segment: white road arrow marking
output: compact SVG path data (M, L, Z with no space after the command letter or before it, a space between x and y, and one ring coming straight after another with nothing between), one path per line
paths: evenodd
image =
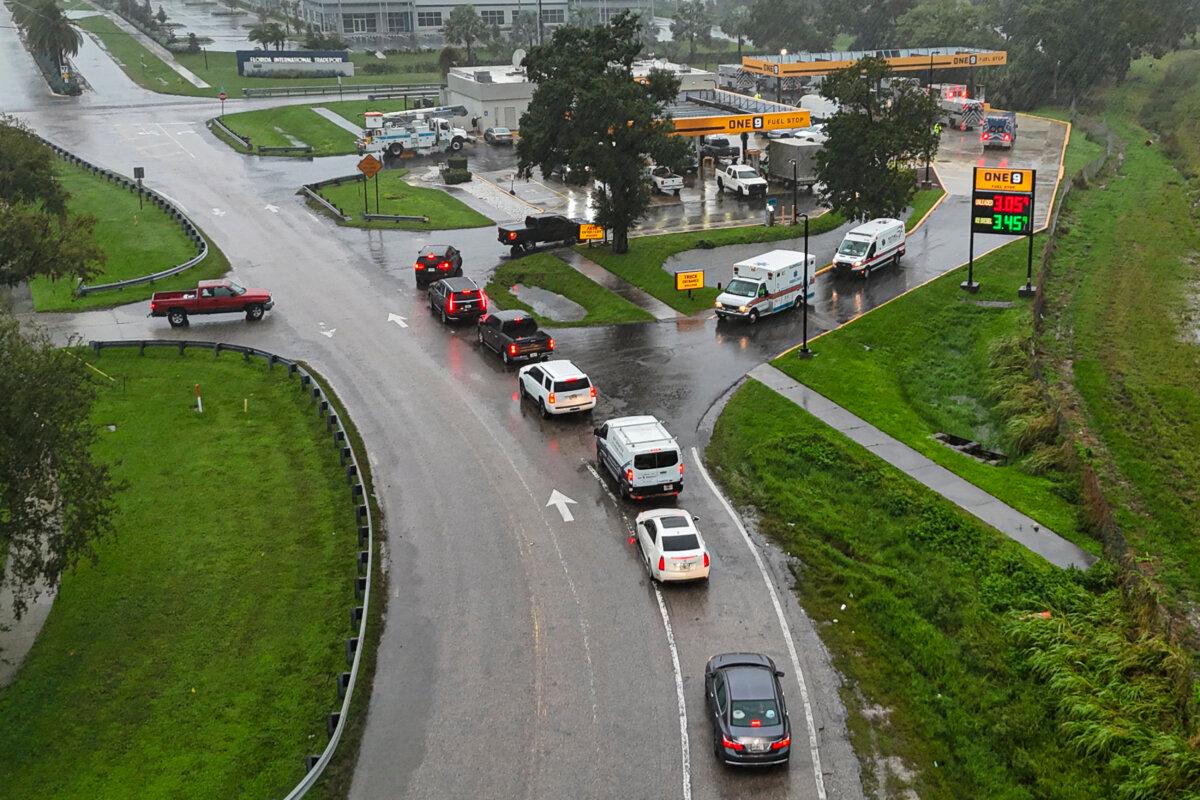
M564 495L555 488L552 493L545 507L556 506L561 515L564 522L570 522L574 520L573 515L567 504L576 504L576 501Z
M225 211L219 208L212 208L212 214L219 217L223 216L227 213Z
M406 322L406 318L399 315L393 313L389 313L388 318L388 322L394 322L398 324L401 328L407 328L409 327Z
M332 338L337 328L330 328L332 329L323 330L319 332L329 338Z
M268 211L272 213L279 213L279 207L271 204L267 204L264 208Z

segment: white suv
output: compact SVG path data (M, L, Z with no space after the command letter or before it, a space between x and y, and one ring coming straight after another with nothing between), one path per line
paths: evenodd
M543 416L589 411L596 406L596 389L588 377L569 360L553 360L523 367L518 372L518 393L521 399L527 398L539 406Z
M658 420L651 416L632 416L612 419L594 430L597 446L597 459L601 467L609 472L617 483L623 497L638 500L656 496L677 496L682 490L684 467L681 452L675 440Z

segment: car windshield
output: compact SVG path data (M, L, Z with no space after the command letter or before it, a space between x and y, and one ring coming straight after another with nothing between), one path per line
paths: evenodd
M752 169L748 168L743 168L733 171L737 178L753 178L758 176Z
M1008 121L1001 119L989 119L987 122L987 130L990 132L1005 132L1008 127Z
M585 377L581 377L567 380L555 381L554 386L556 392L567 392L583 390L590 386L589 380Z
M634 467L640 470L672 467L678 463L678 454L673 450L668 451L661 451L636 455L634 459Z
M865 254L869 247L869 241L850 239L848 238L843 241L838 250L838 254L856 257L861 256Z
M675 552L699 549L698 537L694 534L684 534L680 535L663 536L662 541L662 549L666 552Z
M726 287L726 293L736 296L745 297L755 297L757 294L758 284L754 282L742 279L733 279Z
M241 295L245 293L246 289L235 283L230 280L228 287L234 295Z
M754 728L781 724L777 703L772 699L766 700L734 700L731 704L731 717L730 724L735 727Z

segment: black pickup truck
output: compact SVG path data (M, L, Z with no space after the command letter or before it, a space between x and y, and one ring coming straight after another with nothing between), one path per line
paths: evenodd
M725 160L736 160L740 155L740 148L731 141L729 137L721 135L711 135L703 138L700 144L700 157L710 157L719 162Z
M555 340L539 329L536 322L526 311L498 311L484 315L479 319L477 334L479 344L487 347L499 354L506 365L520 359L545 358L555 349Z
M579 241L579 229L583 221L556 214L536 214L525 217L524 224L514 224L498 227L498 241L509 246L514 257L536 244L544 242L554 242L575 243Z

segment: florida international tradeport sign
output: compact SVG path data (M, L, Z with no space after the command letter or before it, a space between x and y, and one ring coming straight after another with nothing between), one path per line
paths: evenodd
M277 73L294 73L337 74L349 77L354 75L354 65L350 58L348 51L278 51L256 50L247 51L239 50L236 54L238 74L245 76L265 76Z
M978 284L973 281L974 236L978 233L1012 236L1025 236L1028 240L1027 283L1018 290L1020 297L1030 297L1036 292L1032 282L1032 262L1035 200L1036 170L1023 168L974 167L970 228L970 244L967 280L960 285L971 293L978 290Z

